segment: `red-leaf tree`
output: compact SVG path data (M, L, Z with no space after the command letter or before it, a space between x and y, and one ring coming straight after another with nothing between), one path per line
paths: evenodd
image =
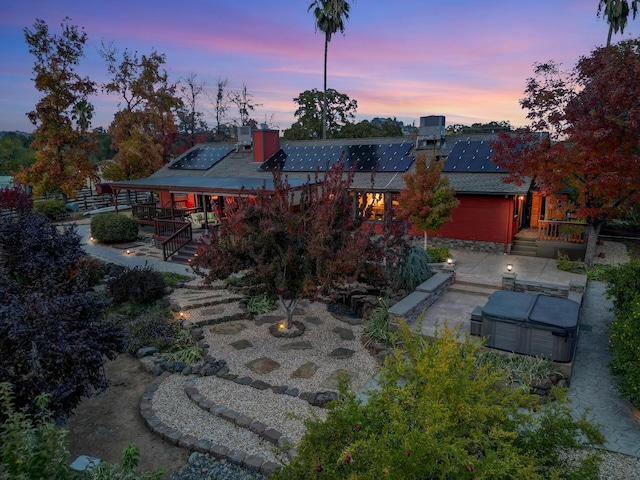
M87 38L87 34L69 23L71 19L65 18L61 26L61 34L52 34L44 20L36 20L32 30L24 29L25 38L30 52L35 58L33 70L35 86L44 96L27 115L36 128L32 147L35 151L35 163L28 168L22 168L15 176L16 180L23 185L32 185L34 193L59 193L72 196L76 190L83 187L87 179L96 177L95 166L89 159L89 153L95 150L95 141L85 133L93 107L86 99L95 92L95 83L87 77L83 77L76 72ZM77 113L81 105L86 114L80 118Z
M576 208L574 217L586 220L588 235L585 263L592 265L599 231L604 222L618 217L640 202L640 104L637 97L640 90L640 40L634 39L606 47L597 48L587 57L582 57L571 72L562 72L557 64L552 62L536 65L534 78L528 79L524 97L519 103L529 111L528 117L532 122L531 127L511 135L501 134L498 141L492 144L495 153L494 161L510 171L509 181L521 182L524 176L532 177L543 194L549 195L566 188ZM539 132L550 132L550 136L541 136Z
M449 186L449 177L441 175L443 164L434 158L428 162L425 153L421 153L416 156L416 169L414 173L404 174L405 187L400 193L398 200L400 208L399 213L401 217L406 218L415 226L424 232L424 248L427 249L427 231L435 231L451 220L453 210L459 205L459 201L455 198L455 190Z
M294 308L302 297L313 300L320 294L329 294L336 285L364 278L378 282L385 277L379 261L380 253L370 232L363 227L362 215L352 216L353 202L348 190L353 174L343 172L343 166L329 170L321 181L309 182L301 189L293 189L277 171L274 175L274 191L268 192L264 189L236 198L233 205L219 231L204 239L199 248L195 271L210 280L226 278L232 273L247 269L252 284L271 295L278 297L286 313L285 328L291 328Z

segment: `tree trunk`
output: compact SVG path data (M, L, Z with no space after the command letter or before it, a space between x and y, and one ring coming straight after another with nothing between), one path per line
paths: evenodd
M427 249L427 232L425 229L424 234L424 248L426 252Z
M587 221L587 242L584 261L587 266L590 267L593 265L593 261L595 256L597 243L600 230L601 230L602 222L595 222Z
M278 295L280 302L284 309L286 314L284 328L289 330L292 326L293 318L294 311L300 298L298 296L293 299L289 300L287 305L287 301L282 295Z
M324 91L323 98L322 121L322 130L323 140L326 140L327 136L327 127L326 129L327 121L327 62L328 44L328 40L325 36L324 66Z

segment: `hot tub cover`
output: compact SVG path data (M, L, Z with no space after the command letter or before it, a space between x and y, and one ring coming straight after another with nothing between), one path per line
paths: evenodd
M540 294L531 294L508 291L497 291L489 299L482 309L483 317L494 320L515 323L521 323L527 326L544 325L561 329L569 333L573 332L577 329L579 320L579 304L572 300Z

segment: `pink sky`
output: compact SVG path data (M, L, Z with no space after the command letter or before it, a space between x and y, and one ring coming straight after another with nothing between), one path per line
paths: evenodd
M328 85L358 101L357 120L391 116L410 124L425 115L445 115L447 124L509 120L515 127L527 124L525 111L518 105L534 63L553 60L571 68L581 55L585 55L606 42L608 27L604 20L596 17L598 0L540 0L531 3L518 0L394 0L353 1L345 35L336 34L329 46ZM24 41L23 28L32 26L37 17L46 21L51 31L57 33L65 15L88 32L89 42L77 71L99 82L106 81L106 68L98 53L101 41L112 42L116 47L148 54L153 48L167 56L166 68L173 82L194 72L212 91L218 78L228 78L229 89L239 90L244 82L255 103L261 104L252 117L284 130L295 120L293 98L306 89L322 88L323 62L323 34L315 32L313 16L307 12L309 0L247 0L235 2L214 0L156 1L139 0L99 2L83 0L24 0L3 5L0 28L3 61L0 65L0 130L33 131L25 115L41 97L31 81L33 60ZM92 126L108 127L117 109L117 99L100 94L91 99L96 111ZM640 19L630 19L623 36L615 36L613 41L640 36ZM212 125L212 105L203 97L201 105ZM230 108L228 122L239 116Z

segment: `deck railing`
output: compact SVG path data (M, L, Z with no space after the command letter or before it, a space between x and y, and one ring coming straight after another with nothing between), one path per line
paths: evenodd
M154 224L155 219L181 219L192 213L194 213L203 210L200 208L180 208L160 207L154 204L136 204L132 206L132 216L137 219L138 219L139 223L150 225Z
M586 223L582 222L547 220L540 220L538 224L538 240L556 241L576 243L585 243L587 240L587 236Z
M156 220L156 224L160 224L165 227L162 231L169 234L171 228L174 228L173 232L169 235L162 242L163 257L165 261L187 244L191 242L193 238L191 222L183 222L171 220ZM158 230L159 225L157 225L155 230Z

